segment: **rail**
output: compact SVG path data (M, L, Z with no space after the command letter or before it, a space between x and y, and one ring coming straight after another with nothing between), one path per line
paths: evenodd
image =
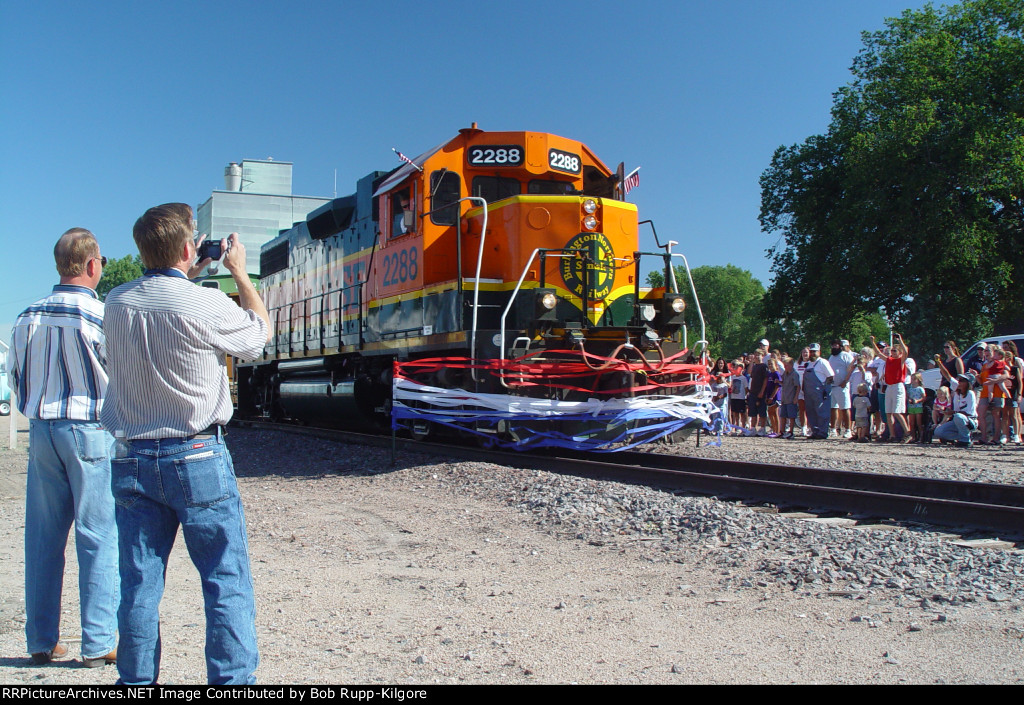
M308 434L341 441L366 444L456 458L657 487L672 491L767 502L789 507L803 507L819 512L847 512L865 519L882 518L936 526L981 528L1024 539L1024 486L934 479L680 456L658 453L622 452L614 456L544 451L511 452L483 449L452 443L432 443L327 429L298 428L245 420L244 425Z

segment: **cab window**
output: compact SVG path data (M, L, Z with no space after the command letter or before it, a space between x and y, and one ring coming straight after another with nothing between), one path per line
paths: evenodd
M461 180L458 174L445 170L431 172L430 189L432 195L429 208L431 212L431 222L437 225L454 225L458 222L459 210L456 204L460 197Z
M409 187L395 192L391 196L391 221L392 225L391 238L398 237L415 231L415 220L413 216L413 209Z
M573 192L573 184L569 182L535 179L529 182L528 187L528 193L536 195L567 195Z
M490 203L521 194L522 190L521 184L516 179L503 177L479 176L473 178L472 186L473 196L483 198Z

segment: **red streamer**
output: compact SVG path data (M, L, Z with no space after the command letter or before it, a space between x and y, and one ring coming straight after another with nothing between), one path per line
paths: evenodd
M656 369L646 360L634 361L599 356L585 351L569 350L543 350L511 360L475 360L464 357L442 357L394 362L394 376L414 381L417 376L434 373L442 369L483 370L502 379L507 386L522 389L534 387L580 391L593 394L610 395L695 386L708 383L710 377L704 364L677 362L689 352L684 350L665 359ZM645 381L625 388L598 390L594 388L606 373L635 373ZM527 362L540 352L548 357L555 355L578 357L579 361L568 359L561 361ZM597 377L594 382L586 387L570 384L567 380ZM601 368L595 369L593 363Z

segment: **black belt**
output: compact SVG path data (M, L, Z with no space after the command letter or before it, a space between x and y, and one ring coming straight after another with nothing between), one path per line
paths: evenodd
M226 435L226 426L218 424L212 424L206 428L192 435L180 437L146 438L133 439L124 441L129 444L134 441L186 441L201 438L218 437L222 437Z
M185 437L185 440L204 437L218 437L226 435L225 426L218 424L213 424L191 436Z

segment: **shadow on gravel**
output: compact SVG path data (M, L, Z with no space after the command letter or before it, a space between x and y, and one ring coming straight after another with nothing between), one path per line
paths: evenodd
M342 443L309 436L257 429L230 427L226 438L238 477L260 477L277 476L291 478L318 478L330 475L368 476L390 473L438 461L430 456L399 451L392 466L390 449Z
M0 668L12 668L21 670L28 669L48 669L59 670L85 668L80 660L72 659L54 661L44 665L37 665L33 663L28 655L20 657L0 657Z

